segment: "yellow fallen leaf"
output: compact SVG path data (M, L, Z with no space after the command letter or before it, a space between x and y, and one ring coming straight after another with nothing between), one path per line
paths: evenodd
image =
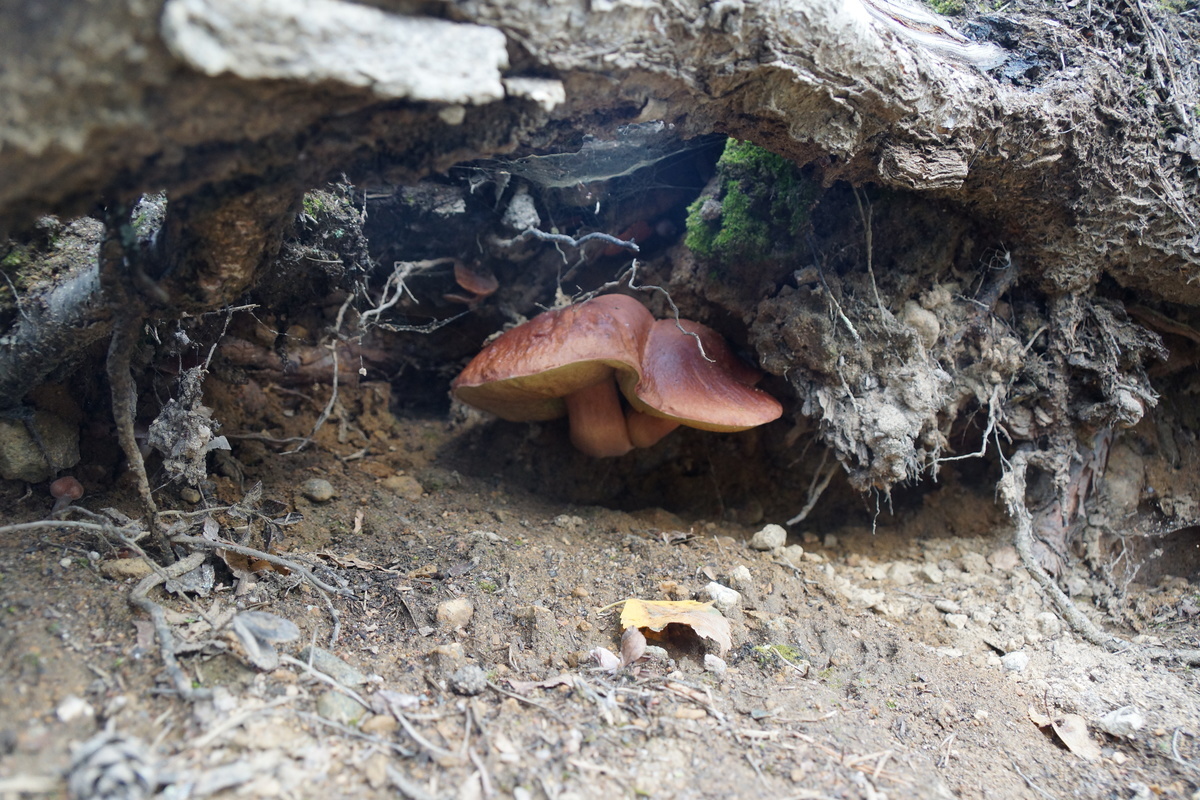
M719 649L719 655L723 655L732 645L729 622L711 603L695 601L648 601L635 598L630 598L624 601L621 617L621 626L625 629L636 627L661 632L670 624L679 624L691 628L698 636L714 641Z
M1086 722L1083 717L1073 714L1062 714L1052 720L1052 728L1062 742L1075 754L1086 760L1095 760L1101 758L1101 750L1098 744L1089 735Z

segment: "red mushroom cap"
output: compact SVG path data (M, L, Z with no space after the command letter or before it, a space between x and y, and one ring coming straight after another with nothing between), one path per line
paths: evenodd
M570 413L572 441L584 452L599 457L620 455L631 449L613 378L615 372L639 380L642 348L653 323L653 316L635 299L621 295L608 295L546 313L508 331L489 343L450 385L458 400L511 421L549 420Z
M52 509L51 514L55 514L83 496L84 490L80 482L72 476L63 476L52 482L49 487L50 493L55 499Z
M671 423L705 430L728 432L745 430L780 418L783 406L774 398L753 386L761 377L761 373L738 359L721 335L704 325L687 320L658 320L652 327L643 352L641 379L636 381L626 375L619 376L622 390L635 411L630 415L629 430L635 446L648 446L671 430ZM658 419L641 419L640 414Z
M73 501L82 497L85 492L80 482L75 478L71 476L64 476L52 482L49 488L51 494L56 500L67 498Z

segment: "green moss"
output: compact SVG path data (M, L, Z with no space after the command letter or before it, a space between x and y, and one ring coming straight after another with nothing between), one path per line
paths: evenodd
M933 10L937 13L946 16L952 16L961 15L965 10L965 3L961 0L930 0L930 4Z
M720 268L786 256L808 225L810 212L817 196L817 188L794 163L752 143L729 140L717 164L718 184L717 196L702 195L688 209L686 244L700 258L714 262L720 276L724 277Z
M29 253L25 247L16 246L6 254L0 262L0 268L18 270L29 262Z
M777 655L785 661L794 665L799 662L806 661L806 654L795 646L784 644L770 644L768 645L760 645L753 648L760 666L764 669L773 666L778 666L778 661L773 657Z
M304 195L303 202L303 207L305 212L310 216L315 218L323 211L325 207L322 193L311 192Z

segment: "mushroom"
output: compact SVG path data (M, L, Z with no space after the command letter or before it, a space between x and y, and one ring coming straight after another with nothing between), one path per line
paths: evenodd
M65 476L57 479L50 484L49 490L55 501L51 512L52 516L83 496L84 490L80 482L72 476Z
M455 293L448 293L442 296L448 301L462 303L473 307L489 296L496 292L499 287L498 281L490 271L482 267L476 268L469 267L456 259L453 264L456 283L466 291L466 295Z
M626 373L619 376L622 389L631 406L627 421L628 436L635 447L649 447L680 425L712 431L728 432L745 430L780 418L782 405L768 394L754 387L762 373L743 362L734 354L722 336L707 326L688 320L659 320L652 325L643 353L640 379Z
M654 321L651 313L635 299L622 295L606 295L572 306L544 313L500 335L486 346L451 384L453 395L461 401L510 421L540 421L568 415L572 443L581 451L596 458L625 455L633 446L629 439L614 376L636 385L640 377L642 350Z

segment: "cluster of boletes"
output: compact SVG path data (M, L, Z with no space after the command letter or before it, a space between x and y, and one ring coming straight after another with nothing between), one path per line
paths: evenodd
M572 443L582 452L593 457L620 457L635 447L650 447L680 425L712 431L742 431L777 419L783 411L779 402L754 386L762 374L737 358L721 335L706 326L689 320L658 320L636 300L624 295L605 295L561 309L546 312L492 340L451 384L454 396L462 402L510 421L539 421L568 416ZM622 409L621 394L629 407Z

